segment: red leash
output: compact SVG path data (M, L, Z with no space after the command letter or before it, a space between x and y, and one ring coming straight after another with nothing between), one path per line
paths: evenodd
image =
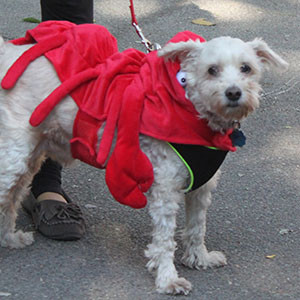
M134 10L133 0L130 0L130 6L129 6L131 13L132 21L131 25L135 28L136 32L140 38L141 39L141 43L146 47L148 53L152 51L157 50L161 48L160 45L155 43L156 44L151 43L148 39L146 39L142 32L141 28L138 25Z
M130 6L129 6L131 13L132 21L132 25L134 24L138 25L138 23L135 16L134 8L133 4L133 0L130 0Z

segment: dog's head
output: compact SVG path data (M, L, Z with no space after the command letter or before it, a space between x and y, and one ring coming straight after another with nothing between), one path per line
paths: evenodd
M240 120L245 117L259 106L259 93L261 89L259 82L263 69L267 67L274 67L282 70L287 68L288 64L278 55L261 39L256 39L250 42L244 42L239 39L227 37L219 37L203 43L197 40L196 41L190 40L186 42L173 43L169 43L160 50L157 54L167 59L178 59L181 63L181 70L186 77L186 95L193 103L196 109L199 113L200 117L208 119L210 127L220 130L224 129L224 124L230 124L235 120Z

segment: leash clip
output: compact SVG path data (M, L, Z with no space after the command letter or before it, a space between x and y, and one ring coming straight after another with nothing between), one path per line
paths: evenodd
M132 24L135 28L137 33L141 39L141 43L146 47L148 53L153 51L161 49L161 46L159 44L155 43L154 44L147 39L144 35L141 29L137 24L133 22Z
M136 19L134 11L133 0L130 0L130 8L132 20L132 25L135 28L136 32L140 38L141 39L141 43L146 47L147 53L157 50L161 49L161 47L159 44L155 43L154 44L152 43L147 39L145 37L141 29L138 25L138 23Z
M147 39L145 37L140 27L134 22L132 24L134 27L137 33L141 40L141 42L146 48L148 53L154 50L154 45Z

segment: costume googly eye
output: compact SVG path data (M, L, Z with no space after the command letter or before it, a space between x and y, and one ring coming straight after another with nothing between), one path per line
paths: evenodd
M179 71L176 76L177 79L181 86L184 87L186 86L186 73L182 71Z

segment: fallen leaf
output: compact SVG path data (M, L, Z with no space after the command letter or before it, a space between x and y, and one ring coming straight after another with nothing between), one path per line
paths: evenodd
M24 18L23 20L24 22L35 23L40 23L41 21L33 17L27 17L29 18Z
M267 255L266 258L268 259L272 259L276 257L276 255L274 254L272 255Z
M206 20L205 18L200 18L192 20L192 23L204 26L215 26L216 24Z

